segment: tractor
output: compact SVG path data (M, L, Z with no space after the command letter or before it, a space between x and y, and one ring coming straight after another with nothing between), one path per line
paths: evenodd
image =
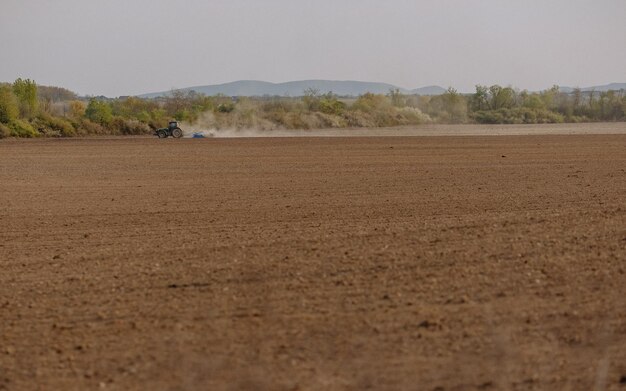
M170 136L175 138L179 138L183 136L183 132L179 126L177 121L170 121L167 128L161 128L156 130L154 134L158 136L160 138L166 138Z

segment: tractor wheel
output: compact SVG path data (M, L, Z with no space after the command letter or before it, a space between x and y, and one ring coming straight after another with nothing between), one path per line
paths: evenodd
M183 133L181 129L180 128L176 128L172 130L172 136L175 138L179 138L183 136Z
M158 138L166 138L168 137L167 132L163 130L159 130L157 133Z

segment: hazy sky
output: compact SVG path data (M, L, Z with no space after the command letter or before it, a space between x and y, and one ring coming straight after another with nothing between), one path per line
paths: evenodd
M626 0L411 0L115 0L99 1L77 0L0 0L0 81L12 81L18 77L30 78L41 84L63 86L83 94L119 96L246 79L280 82L304 79L356 80L388 82L407 89L434 84L470 92L476 84L504 84L533 90L546 88L552 85L586 86L626 81Z

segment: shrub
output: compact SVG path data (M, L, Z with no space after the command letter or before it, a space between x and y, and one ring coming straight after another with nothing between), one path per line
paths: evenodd
M9 124L9 128L11 129L11 136L16 137L27 137L27 138L39 136L39 133L27 122L22 120L16 119Z
M121 117L114 117L111 122L109 127L113 130L113 133L117 133L125 135L134 135L149 134L151 131L150 127L146 124L134 119L125 119Z
M295 103L286 99L273 99L266 101L262 102L260 109L261 111L266 113L277 112L285 112L294 111L298 108Z
M501 123L501 118L498 117L497 112L493 111L480 110L473 113L472 117L475 122L482 124L496 124Z
M82 135L101 135L109 133L102 125L93 122L87 119L80 119L75 125L76 131L77 129L77 134Z
M19 108L17 100L10 87L3 84L0 88L0 123L7 124L14 120L18 118L19 114Z
M356 110L360 110L367 113L370 113L374 111L379 111L386 110L391 108L391 103L388 97L378 94L367 93L360 96L353 105L352 108Z
M417 106L438 122L445 123L462 123L467 121L468 102L467 99L453 88L449 88L445 93L437 96L424 97L420 97ZM476 107L486 104L481 96L474 96L471 103ZM481 86L479 91L483 91Z
M1 123L0 124L0 139L8 137L12 136L11 135L11 129L5 125Z
M320 100L319 105L319 111L326 114L340 115L344 112L346 108L346 104L340 101L334 96L328 96Z
M235 105L231 102L227 102L229 103L222 103L217 106L217 111L221 113L230 113L235 109Z
M304 92L302 99L304 106L310 111L318 111L321 97L320 90L313 88L307 88Z
M343 114L343 118L344 118L348 126L353 127L375 127L376 125L374 120L372 116L368 113L361 111L348 111Z
M71 122L61 117L55 117L48 114L41 113L33 122L34 127L38 129L41 134L46 135L64 136L65 137L73 136L77 133L75 129Z
M139 112L136 116L137 120L138 120L147 124L151 124L150 123L152 119L149 112L148 112L144 110L144 111Z
M399 121L404 125L414 125L422 123L431 122L430 118L426 115L422 113L419 109L415 108L407 107L402 108L398 110Z
M111 106L107 102L101 101L95 99L91 99L85 111L85 116L90 120L99 124L106 126L113 118Z
M77 94L67 89L59 87L51 86L43 86L39 85L37 88L37 94L40 99L45 101L60 102L69 101L77 99Z
M359 97L352 106L352 109L361 112L361 114L352 115L347 117L349 123L353 126L373 126L377 127L394 126L400 124L397 117L397 109L391 105L391 101L387 96L376 94L367 93Z
M315 126L310 126L313 128L339 128L347 126L347 121L342 117L338 115L333 114L321 113L319 112L314 114L317 122Z
M24 79L18 78L13 84L13 91L19 103L20 116L27 118L30 118L36 114L38 108L37 87L36 83L29 79Z
M310 123L306 121L304 116L297 112L288 112L284 117L282 121L282 125L289 129L311 129Z
M340 115L346 110L346 104L338 100L336 95L331 92L324 94L320 94L319 90L310 88L304 91L305 94L302 99L302 103L307 110L313 112L321 112L327 114Z
M565 121L565 117L558 113L545 109L533 109L526 107L520 107L512 109L505 109L481 111L473 113L473 118L476 122L486 124L527 124L550 123L561 123Z
M69 102L69 112L71 117L76 119L80 118L84 116L86 111L86 106L84 102L76 100L74 100Z
M582 116L570 115L572 116L567 116L566 121L566 122L573 123L581 123L588 122L590 121L588 117Z

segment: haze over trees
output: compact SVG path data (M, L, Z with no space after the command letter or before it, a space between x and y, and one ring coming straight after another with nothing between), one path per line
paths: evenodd
M100 97L80 97L71 91L60 87L39 86L31 79L18 79L11 83L0 84L0 137L19 137L95 135L130 135L147 134L164 125L172 118L192 124L200 121L204 127L236 129L251 128L266 130L277 129L293 129L402 126L430 123L526 124L600 121L626 121L626 95L623 89L596 92L577 89L565 92L556 86L541 92L520 91L511 87L477 85L474 94L461 94L452 87L439 95L420 95L408 94L393 88L384 94L365 93L357 97L339 96L312 88L306 89L301 97L272 96L250 97L207 96L191 90L175 90L166 96L155 98L122 97L115 99Z

